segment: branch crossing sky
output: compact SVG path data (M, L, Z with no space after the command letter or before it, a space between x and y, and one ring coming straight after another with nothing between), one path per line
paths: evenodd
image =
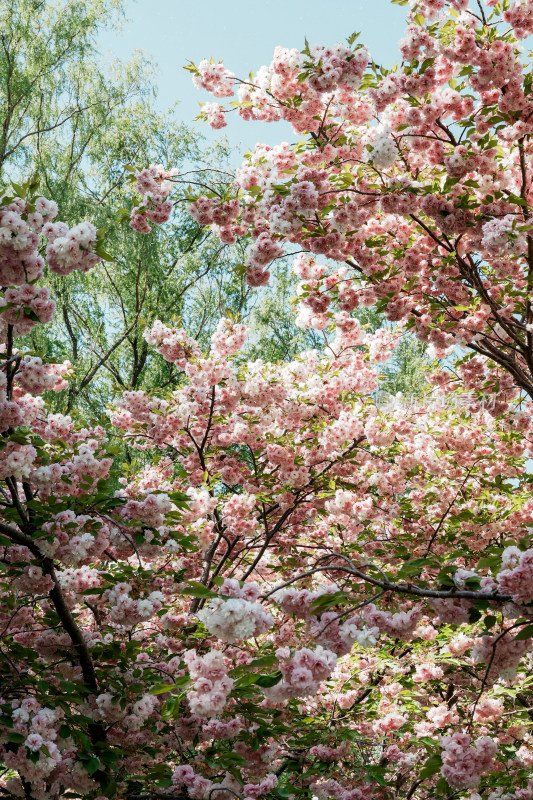
M225 3L215 0L196 2L189 0L130 0L126 3L126 20L121 32L106 32L101 36L100 47L104 55L126 59L138 48L150 54L157 65L158 104L163 111L179 100L178 118L189 125L200 110L200 103L215 100L207 93L193 87L190 74L182 68L189 61L199 62L205 56L220 60L239 77L246 77L251 69L255 73L261 65L270 63L275 45L301 49L306 37L310 44L332 44L344 41L353 31L361 31L360 41L366 45L377 63L390 67L398 58L397 44L405 29L405 8L390 4L390 0L334 0L329 5L320 0L308 0L305 4L291 0L271 0L267 3L248 0L231 0ZM292 141L296 138L288 123L243 122L234 112L222 132L241 153L259 141L273 145L283 140ZM212 132L206 123L196 123L211 141L220 136L220 131Z

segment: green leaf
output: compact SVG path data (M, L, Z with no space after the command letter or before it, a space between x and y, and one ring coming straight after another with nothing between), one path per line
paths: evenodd
M93 775L100 767L100 762L98 758L93 757L83 764L85 768L89 774L89 775Z
M386 786L385 777L385 768L374 765L367 767L367 771L368 777L376 781L380 786L384 787Z
M14 190L20 198L25 198L26 194L26 188L14 182L12 182L12 186Z
M194 597L203 599L206 598L215 598L228 599L223 596L209 589L198 581L191 580L187 582L187 588L183 589L181 593Z
M147 694L154 695L158 695L166 693L171 691L175 688L175 684L159 684L151 689Z
M516 640L524 640L533 637L533 625L530 624L521 629L518 634L513 638Z
M456 522L467 521L472 519L476 515L469 509L464 509L459 513L451 516L449 521Z
M419 774L419 779L424 779L433 775L437 773L440 769L442 765L442 758L440 754L434 754L428 758Z
M109 262L113 262L114 258L108 253L99 245L95 247L94 252L103 260Z
M247 665L245 665L249 668L263 668L272 666L277 663L278 660L275 655L267 655L255 659Z
M527 207L527 201L521 197L518 196L511 193L507 196L507 199L511 202L512 202L521 206Z
M310 608L316 613L320 613L330 607L341 604L346 604L346 602L350 600L349 596L343 591L338 591L333 593L323 595L312 601Z
M265 676L258 676L253 673L249 673L244 675L237 679L235 683L234 688L236 690L250 686L257 683L258 679Z
M181 508L185 507L189 504L191 500L190 496L184 493L180 492L170 492L168 495L169 499L177 506Z
M416 558L405 562L400 569L397 574L398 577L402 578L420 571L421 567L426 565L432 563L432 559L424 558Z
M263 675L259 676L255 682L255 684L262 687L267 688L274 686L281 681L283 676L281 672L277 672L272 675Z
M175 688L183 688L183 687L188 685L191 681L190 677L188 675L184 675L177 678L174 684Z
M438 745L438 741L433 739L429 737L424 736L417 739L417 742L420 742L426 746L430 748L433 748Z

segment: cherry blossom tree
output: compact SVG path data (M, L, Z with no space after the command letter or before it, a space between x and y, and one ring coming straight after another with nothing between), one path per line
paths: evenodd
M0 201L1 368L0 373L0 639L0 794L29 800L190 798L396 800L532 800L533 504L530 368L529 77L517 42L533 31L533 5L431 1L413 3L400 69L386 74L351 37L347 46L276 52L272 65L244 83L215 61L192 67L196 84L226 98L239 82L237 112L247 118L286 119L307 139L295 146L258 147L225 191L189 198L192 216L228 242L248 235L248 282L253 288L267 282L270 262L296 247L294 269L301 279L299 324L324 333L324 346L281 364L242 358L248 330L237 320L222 318L205 353L190 332L158 320L143 334L149 347L181 375L172 391L126 391L117 397L105 426L50 412L48 396L67 387L71 365L52 363L18 346L19 337L51 320L55 302L41 280L46 270L64 277L96 267L105 254L102 232L86 221L69 228L32 180L5 193ZM423 402L382 402L379 378L407 328L455 366L432 370ZM141 236L170 215L175 171L152 165L132 176L140 197L130 223ZM395 325L370 333L353 314L358 305L377 305ZM139 452L138 462L120 464L113 437ZM225 121L224 110L211 104L205 114L217 128Z
M269 282L269 264L287 250L325 257L334 265L299 266L301 325L323 330L334 321L335 312L376 304L390 320L403 324L442 356L458 346L470 350L477 385L496 382L502 367L521 390L532 396L533 314L530 301L533 270L530 230L533 107L530 66L521 42L533 32L533 13L528 0L472 2L465 0L412 0L406 34L400 41L401 65L388 70L375 64L355 34L346 45L306 46L302 51L276 48L272 62L247 80L239 80L221 63L206 60L190 67L195 84L221 98L236 95L230 108L245 119L290 122L302 140L295 145L258 146L245 160L223 198L207 193L195 200L190 209L195 219L212 227L222 239L248 237L247 279L252 287ZM212 103L205 113L209 122L213 117Z
M311 350L289 364L238 363L247 332L243 325L221 319L207 355L186 332L157 322L146 334L147 343L184 374L182 387L165 396L126 391L110 414L113 425L143 456L145 465L130 472L116 463L104 428L77 426L70 417L48 413L42 394L67 386L69 364L53 365L17 350L15 338L50 319L55 302L34 284L45 266L62 274L94 267L103 251L100 234L87 222L71 228L54 220L58 209L27 184L19 197L3 197L2 279L5 289L1 473L2 481L2 724L3 795L41 799L65 797L109 798L238 796L419 797L487 787L515 790L515 798L528 797L529 734L528 659L533 643L528 605L533 601L530 540L533 511L526 465L531 430L528 410L495 416L458 388L421 405L375 405L380 367L397 343L395 335L369 334L346 313L324 355Z

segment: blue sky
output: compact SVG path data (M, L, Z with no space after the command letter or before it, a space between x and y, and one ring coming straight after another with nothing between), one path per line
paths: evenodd
M304 3L293 0L195 0L126 0L126 20L120 32L106 32L101 36L100 47L103 55L127 59L135 49L142 49L152 56L157 66L158 103L163 111L179 101L177 113L181 121L191 123L199 111L199 103L213 100L206 92L198 91L192 84L190 74L182 69L188 60L199 62L203 56L221 60L237 75L246 77L250 70L256 71L263 64L269 64L275 45L302 48L305 36L311 44L332 44L343 40L354 31L361 31L360 41L366 44L376 62L391 66L397 59L397 43L405 28L405 8L393 5L387 0L330 0L329 5L322 0L308 0ZM229 115L228 126L222 130L231 143L243 151L260 141L270 144L295 139L290 126L284 123L245 123L235 114Z

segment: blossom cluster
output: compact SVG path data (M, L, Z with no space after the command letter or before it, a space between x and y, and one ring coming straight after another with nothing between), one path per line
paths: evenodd
M498 585L502 591L511 595L513 599L516 603L524 603L528 604L533 602L533 550L528 550L524 552L515 547L507 547L502 554L502 568L497 576Z
M338 269L322 267L300 286L298 324L320 330L335 322L335 310L348 311L378 302L391 323L409 320L417 336L441 358L457 346L471 346L490 360L496 346L503 355L495 360L504 365L516 356L527 373L527 299L514 292L526 286L528 270L528 214L523 211L532 199L527 163L533 130L533 102L517 44L531 28L530 0L511 3L503 9L493 2L482 13L467 2L424 2L410 13L408 30L400 43L403 65L396 71L369 69L367 49L359 45L307 46L302 51L277 47L270 65L262 67L248 80L239 82L235 109L246 120L289 121L297 133L307 135L308 147L258 144L239 169L223 200L203 194L188 207L199 223L210 225L225 243L242 237L247 244L247 281L254 288L269 283L271 263L288 252L288 245L339 264ZM230 95L237 80L222 64L211 64L212 80L202 78L209 65L191 67L195 84L220 96ZM485 264L482 282L467 253L478 253ZM222 225L213 219L213 207L231 208ZM449 126L457 123L470 134L457 139ZM210 120L218 125L225 110L217 105ZM442 304L455 309L442 324Z
M313 650L306 648L296 651L293 655L287 647L279 648L276 652L282 679L279 683L271 688L266 688L264 692L268 699L279 702L281 700L293 697L305 697L309 695L316 694L319 690L322 682L329 677L335 668L337 661L336 654L319 645Z
M493 764L493 758L497 751L497 744L489 737L481 737L472 745L469 735L456 733L451 736L443 737L442 741L444 748L442 757L443 761L442 774L452 788L471 789L478 787L482 773L490 770Z
M183 369L189 359L200 356L200 350L196 342L182 329L170 328L157 319L153 324L151 328L144 331L144 338L149 344L154 345L156 349L167 361L172 362L179 368Z
M224 656L220 651L213 650L200 657L193 649L185 653L185 660L191 677L193 681L193 687L187 691L187 698L191 713L206 717L212 717L221 714L225 707L228 695L231 691L234 681L227 674L227 668Z
M212 599L197 615L208 631L222 641L233 643L259 636L271 628L274 623L274 619L257 601L260 591L256 583L247 583L241 588L236 580L226 579L219 590L224 599Z
M151 229L149 222L156 224L162 224L169 219L173 206L172 200L168 199L168 195L172 187L172 178L180 173L177 169L166 170L161 165L154 165L135 173L135 182L133 187L141 196L141 203L132 209L130 217L130 226L139 233L149 233Z

